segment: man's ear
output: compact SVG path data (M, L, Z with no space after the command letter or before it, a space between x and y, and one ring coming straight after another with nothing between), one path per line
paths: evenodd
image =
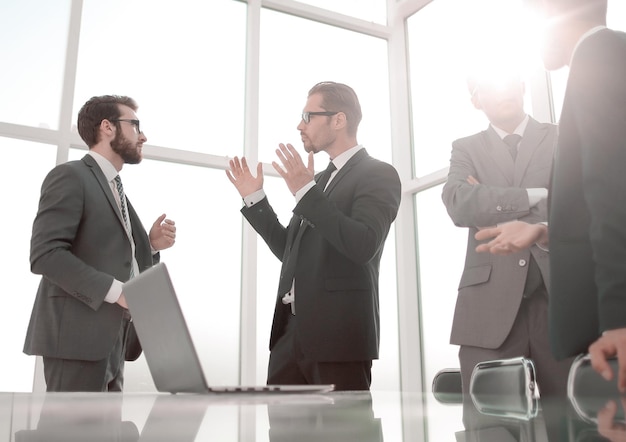
M116 132L116 127L114 123L104 118L99 125L99 140L114 139Z
M115 125L107 119L103 119L100 124L100 130L106 132L112 133L115 132Z
M335 117L335 129L341 129L346 127L347 123L347 121L346 116L344 112L338 112Z
M478 96L478 93L474 93L471 97L471 101L474 107L479 110L482 110L482 108L480 100Z

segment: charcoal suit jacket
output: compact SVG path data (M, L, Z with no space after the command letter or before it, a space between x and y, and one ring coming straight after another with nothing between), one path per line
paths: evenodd
M116 343L125 310L117 304L106 303L104 299L114 279L124 282L129 278L132 257L131 247L121 215L109 184L93 157L87 155L80 160L57 165L43 181L38 211L32 228L30 259L32 273L43 275L36 296L24 345L24 353L56 358L94 361L106 358ZM159 259L159 255L152 255L148 236L131 203L127 201L127 208L131 223L136 249L135 255L141 272L150 267ZM137 359L142 349L132 328L126 350L126 360Z
M362 148L338 171L324 192L318 185L313 186L295 206L292 219L287 227L282 226L266 198L253 206L243 208L242 213L279 259L283 260L285 249L292 241L300 225L306 228L300 243L295 276L296 329L302 350L307 357L315 361L360 361L377 359L380 338L379 301L379 269L385 241L400 204L401 186L397 171L390 165L373 158ZM270 340L270 350L284 332L290 310L280 301L284 293L278 293Z
M551 272L550 333L553 352L559 359L587 351L588 346L598 338L605 329L626 328L626 33L603 29L591 35L581 42L572 59L559 125L559 136L550 191L549 226Z

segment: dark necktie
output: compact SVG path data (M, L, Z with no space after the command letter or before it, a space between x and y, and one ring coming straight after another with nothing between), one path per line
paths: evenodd
M520 135L516 134L512 134L505 136L503 140L504 142L508 147L508 149L514 161L515 161L517 155L518 149L518 145L522 137Z
M336 167L332 161L330 161L327 167L319 176L317 181L317 185L319 185L322 189L324 191L332 173L336 170Z
M120 176L118 174L114 179L116 186L118 192L120 200L121 212L125 227L130 236L130 225L126 207L126 200L124 191ZM134 270L131 262L130 276L131 280L134 276Z
M279 284L278 295L282 296L289 292L291 288L295 274L297 260L300 242L303 234L307 227L308 221L301 219L301 223L296 227L293 223L291 228L299 228L292 243L285 252L283 258L283 264ZM318 176L317 183L323 190L328 182L333 171L336 170L336 166L331 161L325 170Z

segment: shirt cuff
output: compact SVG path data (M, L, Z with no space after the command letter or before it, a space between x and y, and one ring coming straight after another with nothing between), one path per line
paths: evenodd
M548 194L548 190L545 188L528 188L527 191L529 202L530 207L534 207L543 200L547 198Z
M104 300L105 302L113 304L117 302L121 296L122 292L123 282L114 279L112 284Z
M298 203L311 188L315 186L315 181L313 180L307 184L297 191L296 191L295 195L296 203Z
M247 208L251 207L266 197L266 195L263 189L261 189L243 198L245 204Z

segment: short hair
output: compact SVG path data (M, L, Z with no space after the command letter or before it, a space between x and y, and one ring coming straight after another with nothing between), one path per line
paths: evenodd
M362 113L360 104L357 96L353 89L345 84L328 81L324 81L316 84L309 91L308 96L315 94L320 94L322 98L321 106L327 111L333 111L342 112L346 115L347 127L349 135L356 135L358 127L362 118Z
M83 105L78 114L78 120L77 124L79 134L88 147L91 148L100 141L99 128L102 121L106 119L110 121L117 119L121 116L119 105L124 105L136 111L138 107L135 100L127 96L109 95L95 96L91 98Z

